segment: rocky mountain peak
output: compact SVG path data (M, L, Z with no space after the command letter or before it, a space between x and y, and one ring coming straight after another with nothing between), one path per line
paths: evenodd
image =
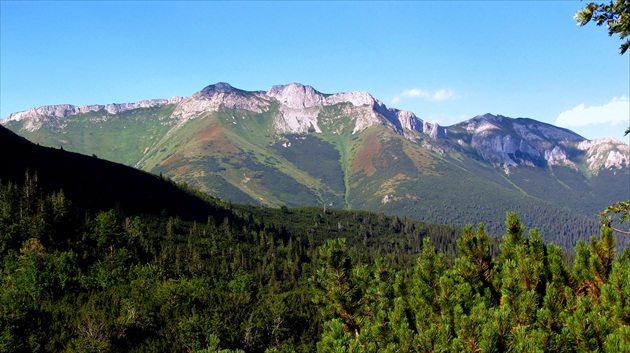
M602 169L615 169L628 168L630 165L630 146L614 138L603 138L601 139L581 141L577 146L578 149L586 152L586 157L589 170L595 173Z
M104 105L84 105L78 106L66 104L42 106L11 114L1 121L0 123L5 125L11 121L17 121L26 120L24 128L29 131L33 131L38 129L46 122L51 122L71 116L86 113L97 112L103 110L105 111L102 113L115 114L125 111L142 108L151 108L158 107L169 104L176 104L182 101L184 98L175 96L168 100L164 99L156 99L144 100L134 103L115 103Z
M193 118L203 113L213 112L223 110L238 109L252 111L258 113L264 112L269 104L261 96L261 92L250 92L238 89L225 82L219 82L208 86L192 95L192 96L182 101L177 107L173 113L173 118L181 120L187 120Z
M20 129L34 131L44 125L57 124L58 120L73 115L102 111L103 117L134 109L157 107L168 104L176 105L171 119L183 121L207 115L212 112L237 109L260 113L269 110L270 105L278 105L273 117L273 125L277 133L306 133L310 131L321 132L323 126L319 115L329 106L342 104L335 114L352 119L352 133L358 133L372 126L382 125L412 141L418 141L419 133L426 134L430 139L423 139L424 147L449 148L449 136L457 136L456 148L471 148L486 161L508 168L521 165L538 166L566 165L575 168L584 155L588 160L588 166L592 171L604 168L627 168L630 158L629 146L620 141L609 139L590 141L572 131L527 118L513 118L487 113L450 127L444 127L424 121L411 112L390 108L366 92L347 92L331 94L324 94L310 86L297 83L273 86L267 91L247 91L236 88L224 81L206 87L187 98L175 97L168 100L162 99L145 100L133 103L76 106L67 104L37 107L10 115L0 123L7 125L12 121L25 120Z
M272 86L267 93L268 96L277 100L283 105L291 109L295 109L310 108L316 106L325 106L325 96L310 86L306 86L298 83L292 83L285 85L280 85Z
M557 143L568 142L579 142L585 140L585 138L567 129L562 128L549 124L526 118L520 118L514 119L506 118L509 119L514 129L520 136L525 138L528 135L535 134L542 138L557 142Z
M630 160L630 146L615 139L608 138L591 141L569 130L527 118L510 118L499 115L485 114L453 126L465 129L469 135L468 140L470 144L484 160L506 168L522 165L533 166L546 166L563 165L576 168L581 153L586 155L589 171L596 173L601 169L614 169L627 168ZM464 140L460 140L460 144L465 144Z
M336 104L342 102L346 102L350 103L355 106L372 106L381 103L367 92L361 91L356 91L354 92L349 92L339 93L328 96L326 100L328 104Z
M233 92L238 93L244 93L246 92L235 88L229 84L224 82L220 82L215 84L206 87L197 93L200 96L211 96L217 93L229 93Z
M501 115L494 115L490 113L487 113L476 117L477 120L490 122L501 123L507 118Z
M522 118L513 119L499 115L484 114L454 126L464 128L470 135L471 145L484 160L507 168L522 165L537 166L552 165L566 165L576 167L567 149L574 144L586 140L581 136L570 131L530 119Z
M383 103L366 92L347 92L331 94L323 94L312 87L296 83L274 86L267 92L266 96L280 103L279 113L274 120L274 126L279 133L305 133L312 129L316 132L321 132L318 116L322 109L328 106L344 103L351 104L344 108L348 115L355 117L353 133L356 133L376 124L382 124L410 139L414 138L414 132L423 132L428 134L433 138L441 138L446 136L446 130L438 125L425 123L417 117L414 113L386 107Z
M267 96L276 100L287 107L293 109L309 108L319 106L327 106L342 103L350 103L355 106L370 106L379 103L376 99L367 92L347 92L331 94L324 94L314 89L313 87L296 83L272 86L267 93Z
M351 107L346 108L349 115L358 115L355 122L354 132L360 131L379 122L374 109L377 102L368 92L348 92L332 94L323 94L312 87L296 83L274 86L270 88L266 95L271 100L275 100L280 104L279 113L274 120L274 126L279 133L305 133L312 129L317 132L321 132L318 118L320 113L325 107L342 103L350 103ZM362 110L362 114L354 114L349 111L356 111L356 109Z

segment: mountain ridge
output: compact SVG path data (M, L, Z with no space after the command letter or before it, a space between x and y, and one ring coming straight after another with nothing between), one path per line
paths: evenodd
M365 107L363 114L355 120L353 135L375 124L390 124L393 130L409 139L417 138L417 133L425 133L435 140L447 137L448 133L461 128L473 132L471 145L485 160L509 168L521 164L530 165L542 162L552 164L575 164L569 160L561 142L565 140L572 142L596 141L582 144L579 148L586 151L591 162L588 167L593 173L602 168L621 168L629 163L624 154L614 150L607 158L594 156L595 151L586 146L625 143L610 138L589 140L569 130L528 118L512 118L487 113L446 127L424 121L411 112L388 107L367 92L347 92L331 94L324 94L310 86L294 83L273 86L267 91L244 91L222 82L208 86L187 98L175 96L169 99L150 99L133 103L75 106L67 104L37 107L10 114L0 123L6 125L13 121L28 121L22 128L32 132L38 129L44 124L54 124L53 120L75 115L103 110L111 114L142 108L160 107L171 104L176 105L171 118L178 120L186 120L208 112L237 109L261 113L269 108L272 100L281 103L278 114L273 122L276 132L281 134L306 133L312 128L317 133L322 133L317 117L323 107L344 103L349 103L356 108ZM495 135L490 141L484 137L489 129L501 130L506 120L512 123L512 128L521 137L521 141L513 141L509 134ZM530 157L518 161L511 157L517 150ZM548 141L557 142L552 146L541 139L541 134ZM461 146L466 140L458 140ZM537 140L539 144L531 144Z
M522 211L526 223L545 228L559 237L569 232L560 224L552 224L540 216L546 212L569 221L570 227L582 223L579 237L597 231L596 214L608 204L630 196L627 180L630 147L615 139L589 140L568 130L527 118L511 118L499 115L486 114L446 127L426 122L411 112L390 108L366 92L326 94L299 83L273 86L268 91L243 91L225 83L210 85L188 97L111 114L104 109L57 118L51 117L37 129L28 129L44 117L32 113L2 121L3 125L35 142L109 159L178 181L225 200L276 207L310 205L349 209L364 209L434 222L458 225L482 221L493 231L502 230L503 224L491 220L502 220L506 210Z

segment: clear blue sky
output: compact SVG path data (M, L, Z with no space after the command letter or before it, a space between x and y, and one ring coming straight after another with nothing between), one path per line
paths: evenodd
M619 37L608 37L605 27L577 27L572 15L586 4L579 1L342 2L168 2L164 1L116 2L31 2L2 1L1 5L0 80L0 117L36 106L68 103L76 105L134 102L144 99L188 96L210 84L223 81L245 90L266 90L272 85L297 82L309 85L322 92L367 91L388 106L412 111L422 119L448 126L486 112L513 117L527 117L567 127L589 138L613 136L628 142L622 131L629 125L630 54L618 55Z

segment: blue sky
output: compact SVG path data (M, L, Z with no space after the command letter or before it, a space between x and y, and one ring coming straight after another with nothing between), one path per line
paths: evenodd
M628 142L623 132L630 122L630 55L619 56L620 39L607 36L606 29L594 26L577 27L572 15L586 4L579 1L339 2L168 2L164 1L116 2L30 2L3 1L1 5L0 40L0 117L36 106L68 103L76 105L133 102L145 99L188 96L210 84L223 81L245 90L266 90L272 85L297 82L309 85L322 92L367 91L390 107L413 111L420 119L450 125L487 112L513 117L527 117L566 127L588 138L612 136Z

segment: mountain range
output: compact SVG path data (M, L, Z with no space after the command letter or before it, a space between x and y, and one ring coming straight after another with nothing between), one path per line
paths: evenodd
M531 119L486 114L446 127L424 121L411 112L390 108L366 92L323 94L311 87L295 83L272 87L267 91L244 91L222 82L207 87L189 97L149 100L134 103L84 106L60 105L39 107L12 114L1 121L3 126L38 144L96 156L169 178L224 200L272 207L314 205L342 209L365 209L425 221L456 225L483 222L489 231L500 234L504 228L505 211L516 211L525 223L540 228L545 238L570 248L579 239L598 233L598 213L610 203L630 198L630 146L614 139L589 140L571 131Z

